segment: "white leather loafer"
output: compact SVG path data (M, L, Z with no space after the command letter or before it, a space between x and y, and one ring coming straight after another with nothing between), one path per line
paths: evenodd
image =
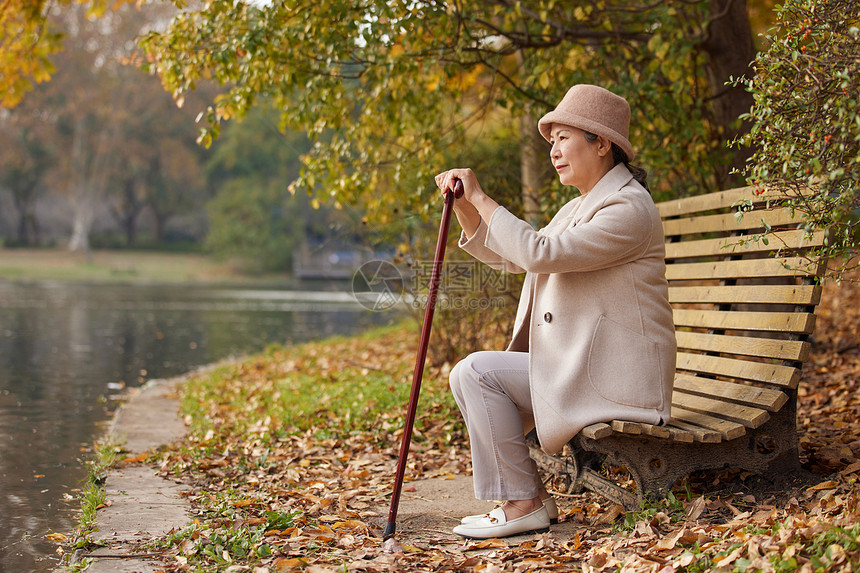
M501 507L495 508L488 514L473 522L459 525L453 529L454 533L463 537L480 539L499 538L526 533L538 532L542 533L548 531L550 523L546 507L542 505L535 511L519 518L507 520L504 511Z
M546 508L551 524L557 524L559 514L557 505L553 497L549 497L541 501ZM488 514L477 514L468 516L461 518L461 524L466 524L478 521L482 518L487 517Z

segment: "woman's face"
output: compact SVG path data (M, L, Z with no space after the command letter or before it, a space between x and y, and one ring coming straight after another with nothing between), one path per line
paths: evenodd
M588 193L611 167L606 161L606 153L611 147L611 143L602 136L593 141L587 141L584 130L561 124L553 124L550 135L551 149L551 159L562 184L575 186L583 193Z

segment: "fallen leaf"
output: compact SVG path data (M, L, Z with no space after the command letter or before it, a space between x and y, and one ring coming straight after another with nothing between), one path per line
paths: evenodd
M813 491L831 489L836 488L839 484L839 482L832 480L827 480L829 481L822 482L814 486L807 488L807 491Z
M275 569L277 572L281 572L288 571L295 569L302 569L306 564L304 560L299 558L278 558L274 563Z
M142 462L146 460L147 456L146 451L136 456L131 457L127 457L119 461L122 463L138 463Z
M682 528L673 535L669 537L665 537L661 539L653 546L656 551L663 551L670 550L674 549L678 541L686 532L686 528Z
M714 564L719 567L725 567L729 565L739 558L745 546L741 545L733 550L733 551L726 555L718 556L714 558Z
M394 538L389 538L384 541L383 546L383 550L387 553L403 553L404 549L402 545Z
M476 549L501 548L505 548L509 546L504 540L496 538L490 538L473 544L469 546L469 550Z
M686 519L689 521L694 521L698 520L701 515L704 511L706 507L706 502L704 496L700 496L694 500L686 510Z
M860 461L853 463L838 473L843 476L847 476L848 474L860 472Z
M625 513L625 510L623 506L619 504L614 504L604 512L598 515L592 524L597 526L610 524L621 515Z

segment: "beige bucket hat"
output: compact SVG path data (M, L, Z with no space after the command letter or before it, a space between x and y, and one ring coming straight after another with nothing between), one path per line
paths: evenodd
M624 98L596 85L578 84L570 88L556 109L546 114L538 121L538 128L543 137L549 141L552 124L557 123L572 126L605 137L618 145L626 154L629 162L635 158L634 150L628 138L631 113L628 102Z

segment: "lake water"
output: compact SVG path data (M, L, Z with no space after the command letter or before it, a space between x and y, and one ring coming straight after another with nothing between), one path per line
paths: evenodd
M225 358L258 352L271 343L294 343L339 334L352 334L392 320L392 313L370 312L353 299L348 283L316 285L305 290L264 290L186 286L140 286L0 283L0 573L48 572L57 564L56 547L44 537L51 532L69 533L76 526L77 492L87 474L81 462L86 448L99 438L116 405L117 387L137 387L147 380L178 375Z

